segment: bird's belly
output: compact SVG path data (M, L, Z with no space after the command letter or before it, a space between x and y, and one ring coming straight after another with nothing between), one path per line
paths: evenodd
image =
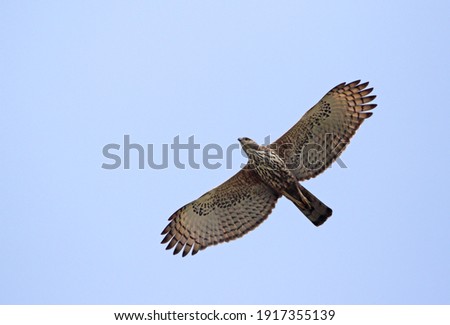
M274 168L270 166L256 166L255 170L262 181L275 190L279 193L283 193L287 188L289 188L292 183L297 182L293 176L290 171L286 168Z

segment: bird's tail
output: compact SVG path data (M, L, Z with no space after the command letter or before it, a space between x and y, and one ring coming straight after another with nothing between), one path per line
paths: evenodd
M332 210L305 188L301 185L297 183L289 188L284 194L287 198L293 202L299 209L314 225L319 226L323 224L332 214Z

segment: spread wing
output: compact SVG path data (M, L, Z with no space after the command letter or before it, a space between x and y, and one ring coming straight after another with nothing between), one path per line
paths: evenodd
M279 154L300 181L315 177L332 164L347 146L350 140L364 120L373 114L367 111L375 108L377 104L367 104L377 96L368 96L374 88L367 88L368 82L361 84L359 80L347 84L343 83L338 85L331 90L314 106L287 132L271 145Z
M256 227L268 217L275 205L279 197L273 190L260 181L255 172L246 166L236 174L224 183L208 192L196 200L184 206L178 210L169 218L170 222L162 232L163 237L162 244L168 243L166 250L175 247L174 255L183 250L182 256L186 256L192 249L192 255L209 246L239 238Z

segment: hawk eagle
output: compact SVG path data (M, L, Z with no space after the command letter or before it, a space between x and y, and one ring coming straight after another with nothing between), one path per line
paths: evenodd
M259 145L249 138L238 138L249 159L247 164L237 173L225 182L197 199L177 210L169 219L169 223L161 233L165 236L161 244L168 244L166 249L174 249L174 254L181 252L184 257L191 251L193 255L209 246L239 238L255 228L267 218L280 197L284 196L294 203L303 214L316 226L323 224L332 214L332 210L302 186L299 182L315 177L331 165L348 145L349 141L364 120L372 115L369 111L375 108L377 104L368 104L377 96L369 95L374 88L367 88L368 82L362 83L358 80L350 83L341 83L332 89L298 121L295 125L276 141L268 146Z

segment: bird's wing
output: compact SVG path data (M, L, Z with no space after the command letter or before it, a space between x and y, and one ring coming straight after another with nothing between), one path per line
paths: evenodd
M280 196L266 185L257 177L256 173L246 166L231 178L219 186L206 193L201 197L177 210L169 219L170 222L162 232L163 237L162 244L168 243L166 250L175 247L174 254L183 251L182 255L186 256L192 249L192 255L209 246L239 238L256 227L268 217Z
M376 96L368 96L374 88L367 88L368 82L361 84L359 80L349 83L342 83L332 89L314 106L289 130L270 146L278 151L279 155L283 158L288 166L293 172L299 181L305 180L316 176L322 172L334 162L348 144L351 138L364 120L373 114L367 111L375 108L377 104L369 104Z

